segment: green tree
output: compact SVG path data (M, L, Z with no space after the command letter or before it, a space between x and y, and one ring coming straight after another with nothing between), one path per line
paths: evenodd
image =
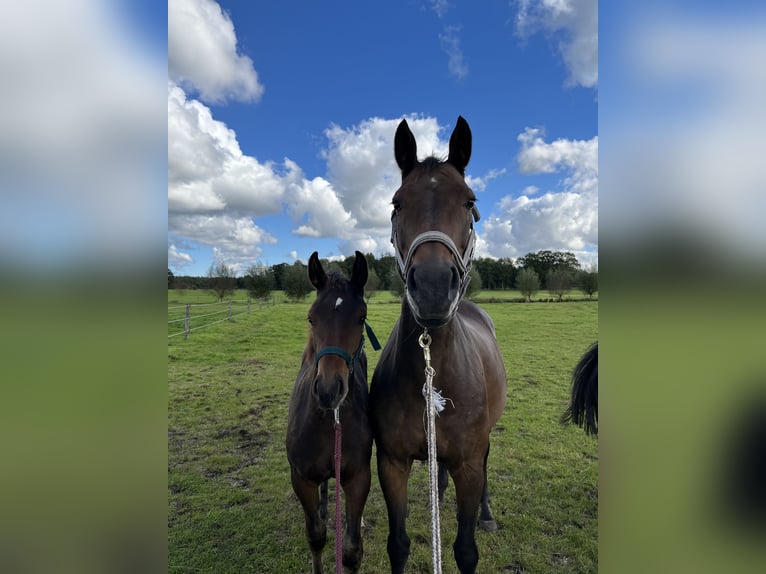
M579 280L579 288L591 299L598 290L598 273L595 269L590 271L584 271L580 273Z
M546 276L546 283L549 293L557 298L559 302L563 300L563 296L571 289L572 279L572 275L568 270L561 268L554 268L549 270Z
M548 272L554 269L563 269L569 271L572 275L580 269L580 265L575 255L570 252L555 252L547 250L542 250L536 252L527 254L516 261L516 265L521 268L531 268L537 273L539 278L547 279ZM541 286L547 288L546 283Z
M539 276L532 268L522 268L517 275L517 287L528 302L531 302L531 297L536 294L540 287Z
M368 267L368 277L365 286L364 290L367 301L369 304L370 299L376 294L379 288L380 284L380 280L374 268Z
M295 302L303 300L313 289L308 277L307 267L297 260L292 266L285 266L282 278L283 289L288 299Z
M481 291L482 287L482 277L477 267L472 266L469 273L471 278L470 282L467 287L466 292L464 296L469 298L476 295Z
M389 289L392 294L400 298L404 297L404 292L405 288L404 283L399 273L398 268L395 263L390 269L388 274L389 280Z
M272 269L268 268L264 265L253 265L247 269L245 276L247 288L252 297L257 300L268 299L275 287L275 277Z
M169 267L168 269L168 289L173 289L174 287L174 283L175 277L173 273Z
M380 280L379 290L387 291L391 289L391 283L390 270L396 268L396 262L394 256L387 255L382 257L374 262L374 268Z
M236 280L233 269L221 261L211 264L207 274L208 280L208 290L217 297L219 301L223 301L223 298L234 293L236 285Z

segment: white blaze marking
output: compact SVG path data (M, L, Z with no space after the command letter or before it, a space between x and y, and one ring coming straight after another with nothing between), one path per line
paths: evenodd
M335 309L336 309L340 306L343 301L344 300L340 297L339 296L336 300L335 305Z
M430 182L430 183L434 184L434 185L438 183L438 182L435 177L431 177Z

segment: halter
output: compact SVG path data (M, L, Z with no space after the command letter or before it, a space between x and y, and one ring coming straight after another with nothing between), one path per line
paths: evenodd
M354 354L350 355L347 351L340 347L336 346L328 346L321 349L316 353L315 360L315 369L317 368L320 358L326 355L333 355L340 356L346 363L349 370L349 379L353 374L353 366L363 352L365 341L364 334L361 339L358 347ZM373 331L369 324L365 320L365 330L370 340L370 342L374 350L380 350L381 346Z
M430 230L420 234L414 239L407 253L406 258L402 257L398 247L397 236L396 213L392 215L392 227L391 242L394 246L395 256L401 278L404 282L407 300L413 310L418 307L411 297L407 288L407 277L415 251L420 245L430 242L437 242L446 246L452 255L459 272L459 296L451 303L448 314L449 319L453 316L459 302L463 298L471 279L470 272L472 264L472 258L475 250L476 236L473 223L479 221L480 215L477 208L473 205L472 210L473 220L470 225L468 243L463 254L460 253L453 240L443 232Z

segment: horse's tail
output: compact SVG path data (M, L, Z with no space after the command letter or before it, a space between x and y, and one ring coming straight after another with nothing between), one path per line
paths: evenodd
M571 422L583 428L587 434L598 435L598 343L596 342L588 349L574 369L572 377L571 400L569 406L560 419L562 423Z

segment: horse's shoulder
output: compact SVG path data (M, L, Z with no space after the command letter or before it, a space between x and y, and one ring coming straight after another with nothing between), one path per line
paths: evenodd
M482 307L471 301L467 300L462 300L458 311L462 319L472 325L487 329L494 337L495 333L495 328L494 323L489 315Z

